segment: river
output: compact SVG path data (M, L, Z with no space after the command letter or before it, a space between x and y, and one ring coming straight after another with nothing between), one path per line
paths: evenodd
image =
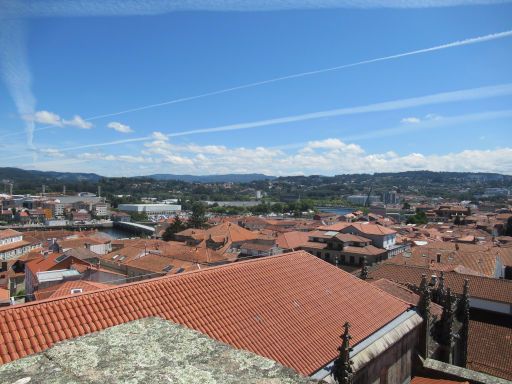
M341 216L352 212L356 209L352 208L344 207L318 207L317 209L321 211L321 212L334 213Z

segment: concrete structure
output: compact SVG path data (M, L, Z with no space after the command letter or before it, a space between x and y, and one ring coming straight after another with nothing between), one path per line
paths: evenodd
M169 215L174 214L178 211L181 211L181 205L163 204L119 204L118 207L120 211L137 213L141 214L145 214L148 216Z
M399 199L398 195L396 191L388 191L383 194L383 200L384 204L389 204L394 205L399 203Z
M368 205L375 202L379 202L380 201L380 197L379 196L375 196L359 195L351 195L347 197L347 201L348 201L353 204L364 206L367 202L369 204Z

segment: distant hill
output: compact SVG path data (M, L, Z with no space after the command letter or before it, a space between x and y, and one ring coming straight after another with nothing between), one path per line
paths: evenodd
M99 175L92 173L80 173L60 172L48 171L26 170L10 167L0 167L0 181L4 180L8 180L16 182L22 182L29 181L35 183L42 182L98 182L102 177Z
M272 180L277 178L273 176L269 176L262 174L235 174L213 175L206 175L202 176L188 175L160 174L154 174L152 175L148 175L147 177L157 180L172 180L188 182L199 183L220 183L224 182L241 183L246 183L256 181L268 180Z

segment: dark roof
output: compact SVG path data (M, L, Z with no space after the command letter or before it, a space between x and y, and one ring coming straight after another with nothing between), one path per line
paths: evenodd
M512 281L479 276L462 274L450 271L444 273L446 286L451 288L454 294L462 294L464 279L469 279L470 296L486 300L502 302L512 304ZM440 274L436 270L414 266L388 264L384 263L370 269L369 277L375 279L383 278L403 284L413 284L419 286L422 274L426 274L429 279L432 274Z
M503 324L490 324L485 322L474 320L470 320L468 347L468 368L495 376L503 378L507 380L512 380L512 319L509 317L504 319Z

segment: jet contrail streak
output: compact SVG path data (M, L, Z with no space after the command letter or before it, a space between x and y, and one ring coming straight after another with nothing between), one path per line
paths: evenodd
M285 76L245 84L237 86L195 95L143 106L116 112L99 115L87 118L84 120L89 121L126 114L153 108L185 102L222 94L228 93L239 90L251 88L287 80L320 74L344 69L357 66L396 59L409 56L462 46L469 45L510 37L512 36L512 30L500 32L452 42L427 48L371 59L356 62L327 68L304 72L297 73ZM53 126L47 126L36 129L38 131L53 128ZM1 138L17 135L18 133L12 133L0 137Z
M138 107L117 112L94 116L86 120L92 120L120 115L152 108L194 100L207 97L268 84L296 78L314 75L377 62L391 60L403 57L461 46L484 42L512 36L512 30L496 33L483 36L461 40L428 48L372 59L326 68L310 71L297 73L289 75L251 83L192 96L180 98L149 105Z
M233 124L207 128L203 128L164 134L167 138L192 135L202 133L210 133L250 129L288 123L318 119L328 117L332 117L406 109L414 107L437 104L484 99L507 96L512 95L512 83L508 83L498 85L446 92L411 98L378 103L361 106L349 107L282 117L249 122ZM154 135L141 137L125 139L107 142L82 145L58 149L60 151L69 151L90 148L100 147L153 140L158 140ZM7 159L11 160L26 156L25 154Z

